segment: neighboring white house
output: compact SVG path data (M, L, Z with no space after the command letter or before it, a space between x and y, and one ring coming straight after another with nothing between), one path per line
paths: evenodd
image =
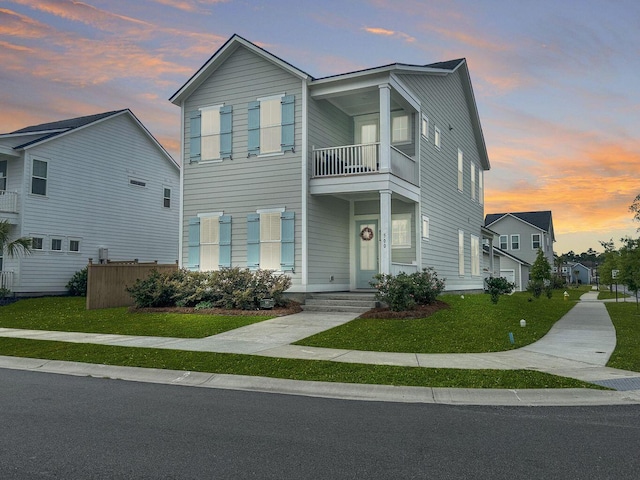
M178 259L179 183L179 166L129 109L125 109L27 127L7 134L0 134L0 219L6 219L14 226L11 238L26 237L32 238L32 254L13 258L5 255L0 264L2 285L19 295L65 293L65 286L75 272L86 266L90 257L96 262L109 259L169 262L174 262Z
M342 291L368 289L373 276L378 273L412 272L433 266L449 290L479 290L483 289L484 174L490 167L466 60L460 59L426 65L392 64L318 79L235 34L169 99L181 108L182 166L181 265L197 270L212 270L230 266L269 269L288 274L292 279L292 292Z

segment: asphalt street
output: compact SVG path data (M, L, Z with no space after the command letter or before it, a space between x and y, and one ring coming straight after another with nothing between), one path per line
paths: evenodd
M558 407L522 407L466 406L357 401L229 390L209 389L0 369L0 432L0 479L56 478L61 479L214 478L305 479L476 478L507 479L561 478L566 479L637 479L640 475L640 406Z

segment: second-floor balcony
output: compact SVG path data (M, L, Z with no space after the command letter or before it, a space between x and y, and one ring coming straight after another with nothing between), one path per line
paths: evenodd
M369 174L376 174L382 172L380 163L381 153L381 147L379 142L366 144L348 145L313 149L313 166L312 177L317 178ZM415 160L392 145L390 151L390 173L414 185L418 185L418 168Z
M16 192L11 192L3 190L0 190L0 212L13 213L18 213L17 205L18 195Z

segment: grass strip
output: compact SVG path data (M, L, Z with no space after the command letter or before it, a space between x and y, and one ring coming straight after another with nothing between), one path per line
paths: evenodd
M555 323L574 306L581 293L572 290L569 302L564 300L562 291L555 291L551 300L544 296L534 300L526 291L500 297L498 304L492 304L489 295L444 295L438 298L451 305L449 309L441 310L426 318L414 319L359 319L296 342L297 345L357 350L416 353L474 353L503 351L521 347L533 343L545 335ZM510 343L509 332L514 334L515 344ZM526 327L520 327L520 319L525 319Z
M217 315L169 313L130 313L127 307L93 310L85 310L85 297L41 297L21 300L17 302L0 308L0 327L42 330L148 336L187 338L202 338L272 318L271 316Z
M607 364L610 367L633 371L640 372L640 311L634 302L607 302L605 305L613 323L616 331L616 347Z
M529 370L469 370L358 364L313 360L288 359L234 354L113 346L11 338L0 338L0 355L112 365L256 376L299 380L348 383L434 387L519 389L534 388L603 388L577 380Z

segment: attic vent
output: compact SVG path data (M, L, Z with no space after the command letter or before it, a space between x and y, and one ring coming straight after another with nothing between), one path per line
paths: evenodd
M146 187L146 182L139 180L134 179L130 179L129 182L132 185L143 187Z

